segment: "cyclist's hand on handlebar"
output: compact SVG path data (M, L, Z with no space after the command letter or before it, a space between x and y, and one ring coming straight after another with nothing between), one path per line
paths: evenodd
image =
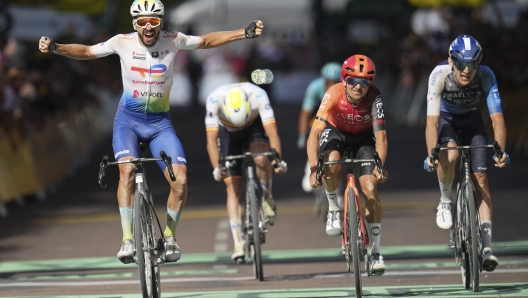
M438 164L438 160L437 159L433 165L431 162L431 157L426 157L426 159L424 161L424 170L429 171L427 172L432 172L436 170Z
M310 181L310 185L312 188L316 188L320 186L322 184L317 181L316 176L317 171L317 167L313 167L309 169L311 170L309 181ZM324 174L324 172L321 173L322 178L321 176L322 179L326 179L326 177Z
M277 163L274 159L271 163L271 164L273 168L275 173L281 175L286 173L288 169L287 163L283 160L280 161L280 164L279 162L277 167Z
M374 169L373 174L377 180L378 182L383 183L388 180L388 170L387 172L384 168L383 171L383 175L380 175L378 171L377 166Z
M510 159L509 155L505 152L503 152L502 157L499 161L499 159L496 154L494 154L493 159L495 162L495 167L503 168L508 166L510 163Z
M216 167L213 172L213 176L216 181L221 181L224 179L226 172L226 168Z

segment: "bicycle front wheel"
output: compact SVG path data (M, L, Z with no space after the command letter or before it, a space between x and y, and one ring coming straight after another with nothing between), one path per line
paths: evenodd
M262 256L261 247L261 241L260 234L261 234L259 225L260 221L259 213L259 209L256 190L255 185L249 183L247 193L247 198L250 204L250 219L252 232L253 252L253 265L255 274L255 278L260 281L264 281L263 272Z
M467 226L466 243L469 260L469 267L471 271L471 281L472 289L475 293L479 291L479 273L480 269L479 250L479 239L477 235L477 229L480 229L477 217L478 212L477 210L475 194L472 186L468 184L465 189L468 203L468 209Z
M134 197L134 220L133 224L134 228L134 240L136 252L142 295L145 298L161 298L159 269L157 265L157 261L155 257L154 250L156 246L154 235L153 217L151 208L148 205L144 193L140 191L136 191ZM156 266L152 265L156 263Z
M348 213L347 220L348 248L349 252L351 255L354 271L355 284L356 292L356 297L362 297L362 285L361 281L360 258L360 249L359 245L360 241L359 232L359 219L356 201L356 197L354 192L352 188L348 191Z

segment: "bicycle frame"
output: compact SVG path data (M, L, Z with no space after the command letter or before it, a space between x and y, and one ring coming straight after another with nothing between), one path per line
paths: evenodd
M100 164L100 168L98 180L101 187L106 188L105 178L107 166L127 163L131 163L136 166L135 173L135 183L133 215L133 241L136 253L135 261L138 265L141 286L143 297L161 297L159 264L163 263L161 256L164 251L163 239L162 238L163 231L153 205L152 197L148 189L146 171L146 161L159 161L163 160L167 166L171 181L176 181L173 171L171 161L171 157L166 155L164 151L160 152L160 158L145 158L148 147L147 143L141 143L141 157L127 160L123 160L112 162L108 162L108 156L105 156ZM154 218L156 221L160 232L160 236L156 241L156 228L154 224Z
M255 274L255 278L260 281L264 281L262 263L261 246L265 241L265 233L268 232L264 215L259 203L260 201L257 195L258 186L255 175L255 164L253 158L257 156L271 156L276 162L277 167L281 162L275 149L271 149L271 151L259 153L246 152L240 155L220 156L219 164L222 168L227 161L239 159L246 161L246 177L247 181L246 186L245 211L245 222L247 239L246 244L246 255L250 255L250 248L253 247L253 262Z
M451 230L451 237L454 243L449 245L455 249L455 259L457 264L461 266L462 279L465 290L471 287L474 292L478 292L479 288L479 274L482 270L482 259L481 255L482 243L480 232L480 223L479 208L476 197L475 190L470 174L470 150L476 148L493 148L498 158L501 159L503 153L497 141L492 145L466 146L442 147L438 144L432 150L431 162L434 164L439 158L439 151L450 150L460 150L460 173L461 181L457 188L457 195L455 204L454 221ZM461 138L461 134L457 133L457 142L460 143Z
M355 173L355 164L365 162L374 162L377 168L379 174L383 176L383 170L380 159L376 151L374 154L374 159L352 159L348 158L352 154L347 147L344 160L330 161L324 161L324 156L320 154L318 162L316 175L316 179L320 184L322 179L323 166L328 165L343 164L346 166L347 178L347 185L344 195L344 207L342 243L345 248L345 256L349 273L353 263L354 268L354 273L356 292L356 297L362 297L362 292L360 262L363 258L368 277L372 276L368 260L369 255L367 249L370 245L370 240L368 232L365 225L365 219L361 204L361 198L356 184Z

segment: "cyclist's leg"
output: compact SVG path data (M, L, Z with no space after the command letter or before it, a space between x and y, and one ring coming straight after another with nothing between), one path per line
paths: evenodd
M256 175L260 183L262 191L262 207L266 217L271 225L273 225L277 215L275 202L272 193L272 170L270 161L267 156L256 156L254 160L256 167ZM258 117L248 129L247 139L249 144L250 151L254 153L270 151L269 141L266 135L260 119Z
M223 180L226 186L227 200L226 202L227 212L234 243L234 248L232 256L231 255L232 260L243 259L245 254L244 249L245 244L242 238L242 207L240 204L240 199L242 196L242 161L239 160L226 163L226 178ZM221 155L225 156L230 155L237 155L242 153L243 149L245 131L228 132L224 127L219 127L218 143L218 147Z
M488 271L493 271L498 264L498 260L493 254L491 249L492 227L492 202L489 188L487 171L488 165L488 152L485 148L471 149L471 176L475 189L479 214L481 222L480 231L482 242L482 246L483 268ZM482 145L486 145L488 142L484 124L480 115L474 115L474 122L468 126L468 133L464 136L470 138L468 141L473 146Z
M166 165L163 161L159 161L158 163L170 185L170 190L167 202L167 216L166 227L163 233L164 237L165 251L165 260L168 262L174 262L180 259L181 255L181 251L176 241L176 231L187 197L187 171L186 160L183 147L172 126L169 115L163 116L164 112L157 115L151 115L151 123L156 125L149 125L146 130L151 133L150 146L153 157L159 157L159 153L163 150L172 160L172 168L177 181L174 181L170 179Z
M341 219L341 212L338 202L338 194L340 178L343 172L341 165L332 165L323 167L324 175L328 179L323 179L323 183L328 201L329 207L326 226L326 232L328 235L333 237L341 235L342 230ZM344 136L338 129L328 123L322 135L325 139L325 141L320 143L319 153L321 151L325 161L330 161L339 160L343 154L345 146L343 141Z
M122 244L117 256L123 263L129 263L133 262L134 251L132 241L132 228L134 185L134 165L130 164L120 164L119 169L120 175L117 194L118 203L120 211L121 223L123 233ZM138 136L133 128L136 120L133 116L128 114L126 110L119 108L115 118L113 133L113 145L114 155L117 160L125 160L140 156L140 149L138 143Z
M437 173L441 195L439 206L437 208L437 214L436 221L438 226L443 229L450 229L452 226L452 208L451 199L452 187L455 175L456 165L458 158L460 154L458 150L448 150L439 152L439 166L437 169ZM456 146L456 131L460 126L458 117L442 112L441 112L438 129L438 142L442 147L451 146Z

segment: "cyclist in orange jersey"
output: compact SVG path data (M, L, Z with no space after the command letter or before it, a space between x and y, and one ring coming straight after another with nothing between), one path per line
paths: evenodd
M377 151L384 165L388 149L385 126L385 119L381 93L372 83L376 74L375 66L371 59L363 55L353 55L344 61L341 68L341 75L342 81L330 87L324 95L310 133L307 144L307 152L311 169L310 184L314 188L320 185L315 176L319 153L323 154L325 161L340 160L346 147L352 147L353 158L362 159L372 159ZM359 179L363 196L366 201L366 217L368 224L368 228L373 245L371 252L371 266L373 275L383 275L386 266L380 253L380 241L382 208L377 192L377 182L384 182L389 178L386 170L383 177L378 174L374 164L370 162L360 163L359 172ZM338 188L342 169L338 164L324 168L323 183L329 204L329 211L327 216L326 233L330 236L339 236L342 232L341 216L342 212L337 202Z

